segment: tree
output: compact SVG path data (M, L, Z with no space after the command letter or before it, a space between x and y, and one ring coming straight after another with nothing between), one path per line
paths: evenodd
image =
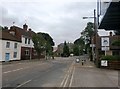
M78 45L74 45L73 52L73 53L75 56L79 56L79 51L80 53L79 46Z
M85 44L84 40L85 40L82 36L73 42L75 43L73 44L80 45L84 45Z
M52 38L49 34L45 33L38 32L40 33L37 34L41 34L43 38L44 38L46 42L46 47L45 45L46 50L46 54L49 55L53 55L52 51L53 53L53 50L54 42Z
M61 54L65 57L68 57L70 55L69 50L69 48L65 40L63 50L63 54Z
M54 44L53 40L49 34L45 33L38 32L36 35L34 35L32 39L34 44L35 49L37 52L40 58L41 54L42 53L45 51L46 54L44 55L52 55L53 47L51 47L55 45Z
M74 41L74 55L79 56L77 55L83 54L83 50L85 47L85 41L83 40L85 40L82 35L81 37Z
M34 47L40 59L41 54L45 49L45 45L46 41L45 40L42 36L41 34L35 34L37 35L33 35L32 39L34 44Z
M46 41L52 46L54 46L55 45L53 40L51 36L49 34L45 33L38 32L40 33L37 34L41 34Z
M94 24L92 22L88 22L86 27L85 28L81 33L81 34L85 40L86 45L85 48L86 53L88 49L90 51L91 50L89 45L91 44L91 39L93 35L94 37L95 33L94 28Z

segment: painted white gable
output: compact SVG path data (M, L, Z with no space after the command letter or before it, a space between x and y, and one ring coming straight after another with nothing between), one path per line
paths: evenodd
M27 36L22 36L22 45L20 46L25 47L29 47L32 48L30 47L34 48L34 44L31 38L25 37ZM27 40L25 43L26 38ZM29 41L30 39L30 43Z

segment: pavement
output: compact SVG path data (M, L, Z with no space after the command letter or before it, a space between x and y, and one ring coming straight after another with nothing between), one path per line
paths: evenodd
M88 57L82 56L81 55L80 60L86 60L84 63L84 64L83 66L81 61L79 62L81 63L74 63L73 67L74 67L72 71L72 74L70 82L69 87L91 87L95 89L99 88L102 89L106 88L111 89L118 89L120 88L118 84L119 82L119 72L116 70L112 70L104 69L96 68L96 67L93 62L89 61Z
M42 59L34 59L28 60L30 59L26 60L19 60L13 61L15 60L12 61L0 62L0 66L1 65L14 64L19 63L32 62L42 61L40 62L46 61L45 58L40 58ZM50 60L50 59L49 58L49 60Z

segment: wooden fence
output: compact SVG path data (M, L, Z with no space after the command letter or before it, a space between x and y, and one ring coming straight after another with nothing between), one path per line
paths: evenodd
M108 61L108 66L101 66L101 68L114 69L120 70L120 61Z

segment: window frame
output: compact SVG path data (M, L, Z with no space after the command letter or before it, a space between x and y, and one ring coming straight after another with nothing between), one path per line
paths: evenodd
M14 52L13 57L13 58L17 58L17 52Z
M27 44L27 38L25 38L25 44Z
M14 49L17 49L18 47L18 43L14 43Z
M25 50L25 55L28 56L30 55L30 51L29 50Z
M6 48L10 48L10 42L6 42Z
M29 41L32 39L28 39L28 44L32 43Z

